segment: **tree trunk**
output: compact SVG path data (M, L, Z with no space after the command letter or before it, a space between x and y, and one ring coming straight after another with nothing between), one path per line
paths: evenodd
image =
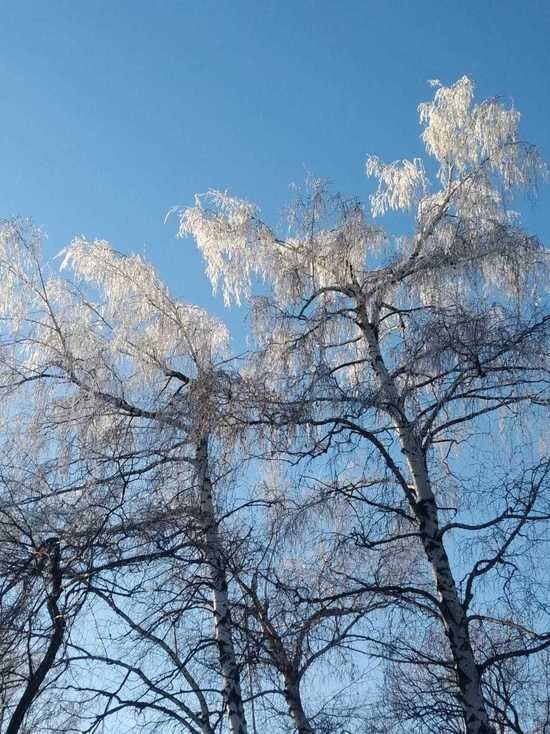
M198 469L199 489L200 523L203 536L202 541L212 594L215 639L217 644L223 684L223 693L228 719L230 734L248 734L241 691L240 674L236 659L232 636L232 622L228 596L225 564L213 500L213 490L208 470L208 442L206 438L199 442L196 455Z
M285 676L285 697L288 707L289 713L294 723L296 730L296 734L315 734L314 730L311 726L303 708L301 698L299 687L299 683L291 676Z
M51 537L42 547L48 564L48 568L51 578L51 588L47 596L47 607L53 628L52 634L45 655L35 671L31 673L22 696L17 705L6 730L5 734L17 734L37 695L43 682L54 663L57 654L62 644L66 625L65 619L57 606L62 589L62 574L60 566L60 553L59 540Z
M417 501L413 506L418 523L422 544L433 573L438 595L439 607L452 653L459 694L458 698L464 712L464 718L467 734L494 734L490 725L481 687L481 681L470 638L467 618L458 593L440 530L436 501L431 488L425 454L420 441L414 434L410 425L401 422L396 426L400 439L401 445L414 481L414 489Z
M431 565L437 588L440 612L443 619L453 658L457 682L460 693L459 699L463 709L467 734L492 734L482 692L479 672L473 653L465 611L460 600L446 551L440 535L436 504L434 499L418 501L415 508L424 550Z
M359 304L358 311L360 325L368 345L371 363L379 381L385 404L384 408L394 425L413 480L415 498L414 509L425 553L431 566L437 589L440 611L453 658L460 703L462 707L467 734L494 734L490 725L481 687L481 681L470 638L467 619L458 592L440 531L436 501L432 491L425 453L420 439L415 433L414 428L405 415L405 406L394 380L388 371L381 352L376 331L369 321L366 308L363 304Z

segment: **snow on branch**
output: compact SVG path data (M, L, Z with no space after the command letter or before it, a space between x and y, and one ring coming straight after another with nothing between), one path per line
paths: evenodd
M254 205L221 192L211 191L204 195L196 197L195 206L179 210L179 238L190 235L194 238L206 262L207 273L215 292L221 284L226 305L241 303L242 299L250 296L253 277L269 284L279 302L296 302L316 289L329 288L351 279L354 272L363 269L368 250L378 248L382 240L380 231L366 223L362 207L356 202L332 201L319 183L310 181L303 199L299 199L289 213L289 236L279 239L266 224L259 219L259 212Z
M138 255L125 255L115 252L106 241L90 241L78 237L63 253L62 270L70 268L78 280L98 288L101 296L101 314L112 326L113 340L117 348L123 348L136 356L143 363L155 364L167 370L174 359L183 358L191 359L198 368L202 368L225 353L228 336L225 326L201 309L174 299L151 265L147 263Z
M267 266L272 256L275 239L269 228L259 220L257 208L251 203L230 196L226 193L212 190L202 196L196 195L195 206L179 210L179 226L178 237L193 236L207 264L207 273L215 291L222 281L223 286L223 296L227 305L233 302L239 305L243 297L249 297L252 275L265 275Z
M375 156L368 156L366 170L368 176L376 177L379 183L377 192L370 197L372 215L375 217L383 215L389 210L407 210L425 193L428 187L428 183L421 159L395 161L389 164L384 164Z

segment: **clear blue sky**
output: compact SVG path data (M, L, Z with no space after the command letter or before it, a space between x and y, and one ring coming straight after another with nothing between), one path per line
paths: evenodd
M341 191L366 197L370 188L363 172L367 152L389 159L420 154L416 105L432 94L425 81L437 77L447 84L466 73L476 81L479 97L498 95L513 101L522 113L522 133L550 159L550 3L537 0L411 0L407 1L303 0L163 0L0 0L0 215L28 214L49 233L49 252L57 252L76 234L105 238L119 249L145 251L181 298L213 307L198 256L190 245L174 240L176 222L163 223L165 213L172 205L191 203L194 192L216 187L259 202L266 217L273 220L288 195L288 184L301 181L307 171L330 178ZM528 213L529 226L550 240L550 196L544 191L536 208Z

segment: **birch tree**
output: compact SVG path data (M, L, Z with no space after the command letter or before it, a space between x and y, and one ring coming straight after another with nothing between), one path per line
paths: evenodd
M342 513L327 501L320 509L318 497L309 495L310 507L306 501L296 502L302 488L295 481L284 497L279 486L277 498L266 513L256 517L256 524L237 556L232 559L231 568L242 595L235 605L234 624L248 673L251 695L263 716L276 714L283 731L293 730L299 734L312 734L324 730L322 721L330 721L335 731L340 726L354 729L366 708L351 701L358 690L368 686L368 670L361 655L365 630L374 625L370 619L387 608L387 600L367 589L347 595L348 585L340 575L347 565L347 548L333 540L342 524ZM281 473L275 481L285 483Z
M226 303L239 303L252 295L256 282L264 280L269 294L256 297L251 306L259 350L253 365L262 386L249 420L280 438L273 440L280 452L309 458L337 451L344 441L357 445L353 457L339 463L346 483L357 482L362 459L372 451L393 488L385 511L405 525L412 547L420 551L417 560L431 570L433 589L418 591L429 598L446 637L462 724L468 734L487 734L493 730L483 686L485 642L474 639L473 604L481 577L501 570L508 550L525 524L544 522L548 515L543 481L535 502L518 511L507 506L485 520L492 526L517 522L501 548L475 563L465 588L449 548L450 537L484 530L486 521L473 522L461 497L453 497L449 456L460 447L465 458L485 448L475 431L486 430L493 418L514 431L528 410L534 425L547 401L547 345L549 318L544 312L543 289L546 254L536 238L523 230L510 206L515 192L533 184L544 167L534 147L523 142L518 133L519 113L496 99L474 104L472 81L464 77L448 88L434 81L435 98L419 107L423 143L430 160L402 160L387 164L371 156L365 169L379 184L371 199L371 221L359 202L329 196L321 182L313 181L291 208L288 233L279 235L261 219L256 206L217 191L198 197L194 206L180 211L179 235L195 237L214 289L221 287ZM391 211L409 214L407 234L390 238L374 220ZM532 633L542 648L549 644L547 616ZM461 511L466 521L450 521L449 513ZM384 536L367 540L374 547L385 542ZM514 643L499 654L513 657Z
M112 559L123 544L128 522L120 524L120 516L130 516L133 526L143 511L142 526L148 526L161 507L166 518L181 495L186 497L186 512L194 521L195 547L202 556L207 573L203 581L212 591L212 620L230 732L246 732L238 669L232 644L230 610L212 472L214 442L223 447L223 406L231 392L231 371L223 366L227 330L201 310L173 299L155 273L139 256L121 256L106 243L76 239L62 255L61 271L71 277L49 273L40 260L40 233L19 223L8 222L3 229L1 267L5 285L4 316L10 327L5 341L3 378L4 416L19 408L18 430L25 434L35 453L55 457L58 471L66 471L66 490L74 505L87 496L102 513L81 517L67 541L74 546L74 536L94 537L94 547ZM163 487L156 484L167 477L160 470L169 465L173 469ZM78 579L78 557L70 571ZM123 540L116 540L117 525Z
M48 690L57 691L69 726L91 732L117 723L122 712L146 713L146 726L200 734L244 734L272 724L274 710L282 729L311 734L348 730L488 733L546 731L549 707L543 671L550 647L550 602L544 566L550 535L549 465L541 430L548 401L547 253L523 227L513 208L545 169L534 147L520 140L518 112L495 99L475 104L472 82L464 77L448 88L434 81L434 98L419 107L426 160L367 161L366 173L376 181L368 212L359 201L333 195L322 181L310 179L289 208L288 230L280 234L262 220L256 205L212 190L179 212L179 235L194 237L205 259L207 275L229 305L250 302L251 353L237 362L231 358L227 328L204 311L175 298L142 256L117 253L107 242L76 238L53 264L41 257L41 233L25 221L0 221L0 415L3 431L0 517L7 540L0 549L0 631L3 731L24 731ZM387 677L371 676L356 709L330 708L303 682L324 658L352 668L359 658L385 667ZM96 609L119 630L122 642L103 632L93 641ZM391 211L400 235L389 236L379 222ZM371 705L377 689L387 706ZM258 481L261 466L271 480Z
M0 714L0 731L10 734L30 731L40 722L59 723L62 718L53 697L52 686L63 679L64 668L63 659L71 632L85 599L85 590L80 580L66 574L67 559L77 547L82 556L90 537L78 540L73 537L70 552L63 541L72 534L75 514L56 497L56 469L43 464L34 467L28 456L24 462L25 447L19 451L4 440L0 503L0 624L2 647Z

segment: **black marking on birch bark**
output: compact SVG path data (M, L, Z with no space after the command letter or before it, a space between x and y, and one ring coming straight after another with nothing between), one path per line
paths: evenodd
M460 601L450 566L449 560L440 533L435 500L430 498L418 501L415 506L415 510L419 524L424 548L433 569L439 598L439 608L444 622L445 632L449 642L453 656L456 679L459 690L456 697L463 710L467 734L491 734L480 684L479 669L475 661L463 605Z

